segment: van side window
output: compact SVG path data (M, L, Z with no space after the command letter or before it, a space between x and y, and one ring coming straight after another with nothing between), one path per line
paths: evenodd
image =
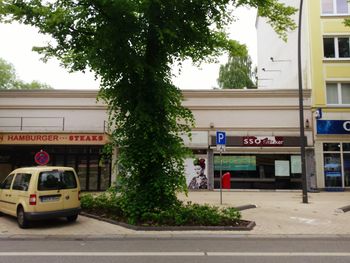
M11 185L14 175L15 174L11 174L2 182L1 187L1 189L10 189Z
M15 190L26 191L28 190L29 184L31 178L31 174L23 173L18 173L15 178L14 181L12 188L13 189Z

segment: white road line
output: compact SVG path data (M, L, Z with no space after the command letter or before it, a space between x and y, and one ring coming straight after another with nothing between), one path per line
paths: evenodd
M350 257L350 253L344 252L0 252L0 257L24 257L22 256L31 257L47 257L68 256L73 257L77 256L94 257L137 257L141 256L156 257L162 256L169 257L187 257L192 256L227 257Z
M119 256L203 256L206 254L203 252L0 252L0 257L26 256L89 256L87 257L96 256L103 257L103 256L107 257L114 256L118 257Z
M350 257L350 253L346 252L207 252L208 257L209 256L219 256L234 257L238 257L242 256L247 257Z

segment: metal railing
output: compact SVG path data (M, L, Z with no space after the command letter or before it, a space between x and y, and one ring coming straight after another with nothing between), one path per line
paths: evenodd
M25 131L32 130L36 128L55 130L60 131L64 131L65 129L65 118L63 117L0 117L0 129L3 130L8 130Z

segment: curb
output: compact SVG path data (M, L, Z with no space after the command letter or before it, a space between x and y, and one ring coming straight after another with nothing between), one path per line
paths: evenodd
M102 221L121 226L132 230L141 231L194 231L198 230L211 231L249 231L253 229L255 225L256 225L254 221L241 220L249 223L245 226L136 226L113 220L104 218L84 212L81 212L80 215L96 219Z
M346 206L336 209L336 212L343 212L344 213L350 211L350 205Z
M247 210L248 209L257 208L258 206L254 204L247 204L249 205L245 205L234 207L235 208L239 211Z

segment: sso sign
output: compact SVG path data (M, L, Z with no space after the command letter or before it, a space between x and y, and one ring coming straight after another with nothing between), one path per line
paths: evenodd
M219 145L226 145L226 134L225 132L217 131L216 134L216 144Z
M350 120L317 120L317 134L350 134Z

